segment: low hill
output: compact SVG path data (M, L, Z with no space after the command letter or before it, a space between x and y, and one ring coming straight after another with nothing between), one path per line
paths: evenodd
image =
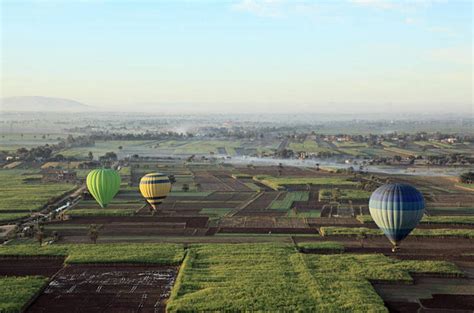
M12 97L2 98L0 102L0 111L46 111L67 112L71 112L86 111L92 108L78 101L67 99L36 96L22 96L20 97Z

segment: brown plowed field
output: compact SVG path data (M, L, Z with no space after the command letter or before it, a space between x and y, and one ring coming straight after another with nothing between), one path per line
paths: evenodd
M262 211L267 209L271 204L280 194L279 192L264 192L264 193L241 210L235 215L240 215L245 214L246 211Z
M201 228L205 228L208 221L208 217L179 217L157 216L149 216L142 215L144 216L111 217L75 217L69 220L60 223L56 222L47 224L48 225L58 225L91 224L104 224L118 223L116 224L125 223L186 223L186 227Z
M57 312L80 313L108 312L112 313L125 312L164 312L165 308L164 302L169 296L170 291L174 283L177 272L177 267L157 266L114 266L102 265L98 266L80 265L74 265L66 267L57 274L44 291L25 312L44 312L53 313Z
M54 257L46 258L18 257L2 257L0 260L0 276L21 276L38 275L50 277L60 270L63 266L64 259Z

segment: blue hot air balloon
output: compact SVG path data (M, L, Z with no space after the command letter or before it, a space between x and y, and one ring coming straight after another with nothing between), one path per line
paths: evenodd
M413 186L406 184L387 184L380 187L373 192L369 201L369 208L371 216L377 225L384 233L393 245L392 251L397 251L399 242L409 235L409 234L418 224L423 217L425 206L425 202L421 193Z

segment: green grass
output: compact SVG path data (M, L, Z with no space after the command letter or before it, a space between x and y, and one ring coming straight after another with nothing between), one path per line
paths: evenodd
M283 200L274 200L271 204L269 208L271 209L278 210L289 210L292 206L294 201L308 201L309 197L309 192L305 191L299 191L297 192L288 192Z
M342 148L358 148L362 147L364 148L368 147L368 144L364 142L355 142L351 141L347 142L345 141L341 142L335 141L333 142L337 147Z
M2 213L0 210L0 222L5 221L13 220L26 217L30 215L29 213Z
M387 147L383 149L396 155L405 156L413 156L423 154L420 152L416 152L405 149L394 147Z
M363 190L351 189L340 189L339 192L340 192L339 199L342 200L368 200L370 197L371 193ZM332 189L320 189L319 192L319 199L324 201L326 200L330 200L332 196Z
M296 152L304 151L309 153L328 152L337 153L338 152L329 148L320 146L313 140L306 140L302 143L294 142L289 143L289 149L290 149Z
M287 215L289 217L309 218L317 218L321 216L321 211L319 210L302 211L300 212L294 210L290 210Z
M176 265L180 263L184 256L184 251L182 246L177 244L130 244L119 243L115 244L70 244L48 245L40 247L36 244L14 245L0 246L0 255L15 256L67 256L65 263L143 263L167 265Z
M459 186L461 187L470 189L474 191L474 184L460 183L458 183L454 185Z
M103 155L108 152L114 152L118 154L131 155L136 154L149 153L153 151L151 148L155 141L137 140L126 140L122 141L118 140L112 140L108 141L96 141L94 146L86 147L79 147L69 148L62 151L59 153L68 157L74 157L83 158L87 157L89 152L93 152L94 159L98 159L98 157ZM122 145L122 150L118 149Z
M264 184L275 190L279 190L283 189L283 185L307 184L318 185L354 185L357 183L350 181L346 180L346 178L338 177L333 177L329 178L323 177L282 177L262 176L258 176L253 178Z
M432 237L449 237L470 238L474 238L474 229L415 229L409 236ZM361 234L372 235L383 235L382 231L378 229L372 229L361 227L336 227L331 226L327 227L321 227L320 229L321 235L326 236L335 235L339 235L356 236Z
M135 213L135 209L73 209L71 210L67 210L65 214L66 214L73 217L76 216L133 216Z
M244 311L287 312L299 311L308 312L388 312L383 302L368 280L406 281L413 282L409 272L425 272L461 275L460 271L451 263L435 261L399 261L377 254L366 255L344 254L321 255L317 254L302 254L295 251L292 245L266 243L268 244L233 244L191 245L168 301L167 312L223 311L232 312Z
M225 148L227 153L232 156L235 155L235 148L241 147L240 141L230 141L208 140L199 140L197 141L190 141L186 142L182 145L175 147L173 153L176 154L208 154L211 152L218 154L218 148Z
M309 250L333 250L334 252L338 252L342 253L344 250L344 245L338 242L326 241L322 241L318 242L298 242L296 246L300 249Z
M205 215L211 217L222 217L224 216L233 210L232 208L204 208L200 210L199 214Z
M34 178L41 178L37 171L17 170L6 170L2 169L0 172L0 211L5 210L31 211L38 210L50 200L51 198L58 197L75 188L75 185L58 183L40 183L42 182L27 183L23 180Z
M48 280L46 277L36 276L25 276L23 277L0 277L0 312L5 313L15 313L20 312L23 306L46 284Z
M474 225L474 216L427 216L425 215L420 222L423 224L450 224L457 225L455 224L461 225L465 224L470 225ZM368 223L373 222L372 216L368 215L359 215L355 218L362 223Z
M243 184L248 187L250 189L254 191L261 191L261 188L255 184L250 182L247 182Z
M206 192L190 191L186 192L180 191L171 191L168 196L181 197L205 197L211 194L213 192Z
M305 254L308 266L313 275L317 276L321 275L335 282L347 280L372 280L399 281L414 282L409 273L441 273L450 275L463 276L462 272L453 264L445 261L401 261L390 258L380 254L336 254L332 255L310 254Z

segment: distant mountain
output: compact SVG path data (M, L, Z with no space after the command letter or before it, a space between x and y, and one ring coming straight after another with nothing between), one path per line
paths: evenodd
M84 104L74 100L67 99L46 97L36 96L21 96L19 97L12 97L2 98L0 101L0 111L45 111L70 112L85 111L93 109L92 108Z

